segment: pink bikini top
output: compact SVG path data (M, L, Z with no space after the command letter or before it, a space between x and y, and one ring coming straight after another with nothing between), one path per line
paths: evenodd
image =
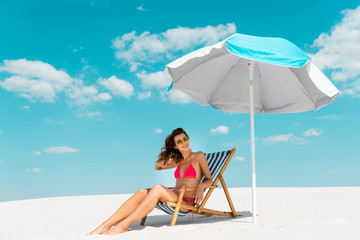
M181 160L174 173L174 175L176 179L181 178L195 178L196 180L196 171L193 166L191 162L191 154L190 156L190 164L188 168L186 170L184 174L184 177L181 177L180 174L180 168Z

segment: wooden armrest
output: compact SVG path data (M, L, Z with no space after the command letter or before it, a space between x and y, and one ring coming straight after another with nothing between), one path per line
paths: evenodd
M180 189L180 191L184 190L182 191L188 191L195 190L198 188L184 188ZM214 188L218 187L218 185L217 185L213 186L206 187L203 189ZM175 189L175 187L170 187L167 189Z
M185 188L185 192L186 191L196 190L198 188ZM207 187L206 187L203 189L214 188L219 187L216 185L212 186L214 185Z

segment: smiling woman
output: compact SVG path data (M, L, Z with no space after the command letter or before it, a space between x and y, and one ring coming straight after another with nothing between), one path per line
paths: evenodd
M97 228L87 235L101 234L108 235L116 235L127 231L130 225L148 215L155 207L159 201L163 202L176 201L179 196L179 190L183 187L196 189L185 193L183 197L183 202L187 203L191 202L192 205L198 204L202 201L203 197L204 188L208 187L213 183L205 155L201 152L193 153L190 148L189 137L182 128L176 128L170 135L166 137L165 143L158 157L158 160L155 165L156 170L168 169L176 167L175 175L176 181L176 185L174 189L170 189L158 184L150 189L141 189L126 201L113 215ZM203 173L207 181L200 183L200 179ZM182 212L187 210L180 209Z
M161 153L159 154L157 163L161 165L161 163L165 166L169 164L171 162L175 161L176 164L179 163L182 157L181 153L178 149L177 145L182 146L183 143L185 143L185 139L186 137L188 142L189 138L186 132L181 128L177 128L168 136L166 138L164 146L161 150ZM159 169L155 169L157 170L161 170L160 166Z

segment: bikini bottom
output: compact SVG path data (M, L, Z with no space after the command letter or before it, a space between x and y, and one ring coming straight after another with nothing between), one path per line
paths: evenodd
M195 198L193 197L182 197L184 198L182 199L186 201L188 205L193 206L195 206ZM192 218L193 220L194 212L193 210L188 211L192 214L189 214L188 223L190 219L190 215L192 215Z

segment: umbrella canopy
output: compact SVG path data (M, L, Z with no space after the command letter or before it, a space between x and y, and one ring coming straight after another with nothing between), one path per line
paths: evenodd
M252 182L253 222L256 223L256 195L255 158L254 113L290 113L317 110L333 102L340 93L325 75L312 63L311 58L295 45L285 39L256 37L240 34L234 34L225 40L214 45L202 48L178 59L167 65L167 69L173 80L169 90L172 88L186 93L201 105L211 105L215 108L221 110L246 113L250 113L251 140Z
M249 61L255 62L253 79L254 89L254 113L286 113L316 110L334 101L340 92L336 88L327 78L312 62L309 56L289 41L279 38L269 38L257 37L240 34L234 34L227 39L217 44L200 49L184 56L167 65L167 69L173 80L172 88L186 93L201 105L211 105L220 110L248 113L250 112L249 93Z

